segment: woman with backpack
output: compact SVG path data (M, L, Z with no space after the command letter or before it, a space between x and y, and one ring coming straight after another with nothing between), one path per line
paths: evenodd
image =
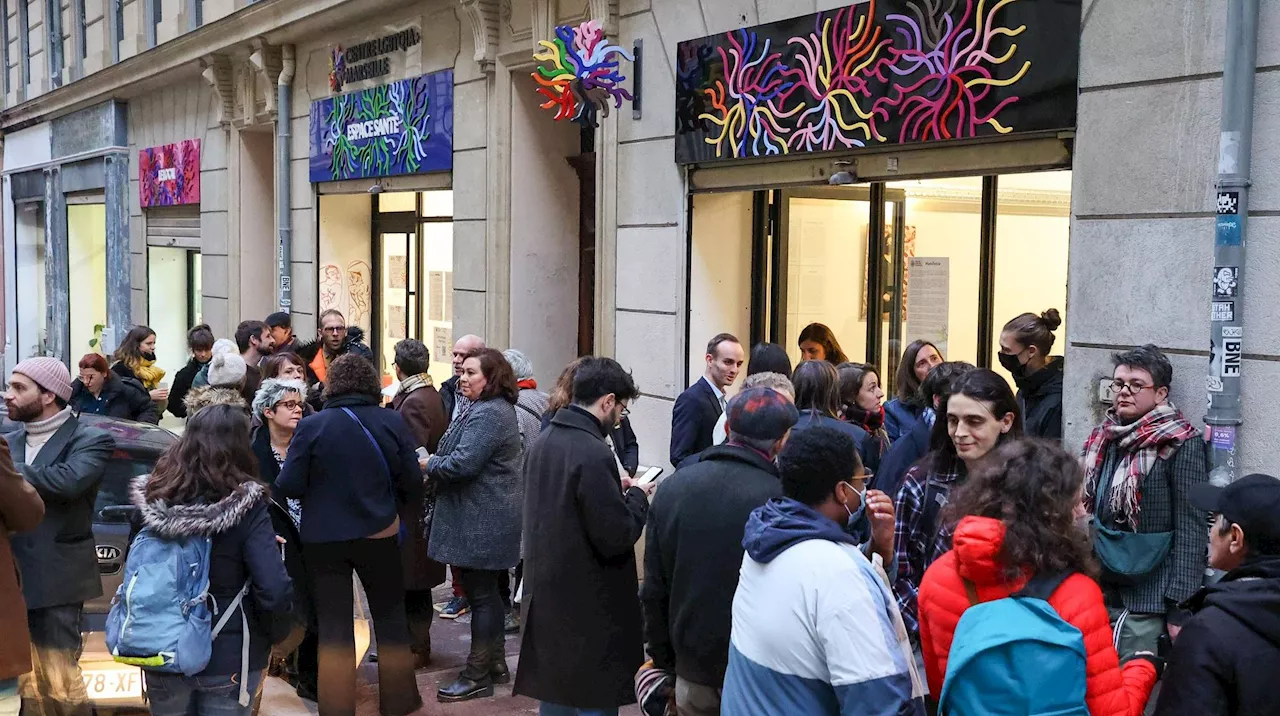
M134 479L131 493L143 527L160 540L184 540L207 536L211 541L208 562L209 603L220 610L212 615L213 622L226 621L214 636L207 666L194 676L146 669L146 687L153 716L205 716L237 714L247 716L252 709L249 697L261 684L273 639L275 616L289 612L291 601L291 584L282 561L280 547L268 513L269 489L257 479L258 465L250 447L249 418L241 408L227 405L210 405L191 416L182 437L160 457L151 475ZM129 588L130 595L142 595L151 572L139 569ZM126 613L124 622L137 617Z
M1142 714L1158 674L1159 659L1148 652L1120 666L1102 593L1092 576L1097 573L1088 532L1081 526L1083 473L1077 460L1056 444L1035 439L1005 442L956 492L946 515L960 518L954 532L953 549L929 567L919 591L920 634L930 694L941 695L941 711L954 714L993 713L990 704L1004 704L1007 713L1086 713L1096 716L1136 716ZM982 610L966 620L961 617L970 609Z

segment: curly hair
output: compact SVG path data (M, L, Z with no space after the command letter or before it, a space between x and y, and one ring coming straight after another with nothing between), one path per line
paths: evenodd
M954 493L942 516L949 525L968 515L998 519L1005 525L1006 531L999 557L1005 575L1011 582L1030 570L1031 574L1046 573L1080 572L1092 577L1098 572L1088 533L1075 524L1075 509L1082 499L1083 471L1077 459L1055 442L1035 439L1016 439L998 446Z
M378 371L368 359L353 353L347 353L335 359L330 365L327 371L324 395L325 400L351 394L364 395L380 401L381 395L381 387Z
M250 419L243 409L232 405L209 405L190 416L181 438L164 452L157 461L144 492L148 502L163 500L172 504L213 503L234 492L241 484L258 480L258 462L250 447Z

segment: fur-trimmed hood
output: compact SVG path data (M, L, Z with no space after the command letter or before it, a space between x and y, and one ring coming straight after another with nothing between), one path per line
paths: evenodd
M230 388L206 386L190 389L183 401L189 416L193 414L200 409L212 405L232 405L248 409L248 405L240 391Z
M367 358L372 358L372 352L364 342L365 330L359 326L348 326L348 332L340 353L354 352ZM296 339L292 350L301 357L309 364L321 350L322 342L317 339L303 341Z
M130 490L131 501L140 511L143 525L156 531L162 537L170 539L182 539L197 536L209 537L225 532L239 524L256 505L267 502L269 497L266 487L259 482L245 482L231 494L215 503L172 505L164 501L146 502L145 488L152 476L144 475L132 480Z

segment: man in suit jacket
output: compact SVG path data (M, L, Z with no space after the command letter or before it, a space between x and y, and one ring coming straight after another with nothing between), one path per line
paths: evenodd
M744 350L738 339L731 334L723 333L712 338L707 347L705 375L683 392L678 398L673 409L669 460L673 467L678 467L684 459L712 446L714 428L726 404L725 389L734 382L745 361Z
M10 542L22 578L31 636L33 671L23 679L24 714L88 714L87 697L78 662L82 649L80 625L84 602L102 595L92 524L95 502L108 459L115 447L113 438L105 432L83 426L66 405L72 391L69 369L55 358L39 357L20 362L13 372L5 399L9 418L22 426L6 436L15 466L46 503L45 517L33 533L14 536Z

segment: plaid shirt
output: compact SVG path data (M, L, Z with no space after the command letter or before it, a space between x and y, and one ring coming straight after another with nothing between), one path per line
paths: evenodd
M896 502L895 553L897 568L894 590L904 622L914 644L918 644L919 634L917 595L922 577L930 564L951 549L953 526L944 523L935 527L926 517L925 498L929 482L946 489L932 491L945 507L950 491L964 476L964 464L958 462L949 470L938 473L927 473L919 463L908 470Z
M1140 507L1137 532L1173 532L1173 544L1169 555L1159 569L1143 583L1133 586L1102 585L1107 594L1118 598L1130 612L1141 614L1177 614L1173 607L1196 593L1203 584L1207 555L1208 532L1206 528L1207 514L1192 507L1188 500L1188 493L1195 485L1207 482L1207 459L1204 441L1194 438L1183 443L1170 458L1158 460L1142 481L1140 492ZM1112 475L1120 462L1119 452L1112 446L1106 453L1100 474ZM1112 529L1131 529L1118 524L1105 501L1099 519Z

